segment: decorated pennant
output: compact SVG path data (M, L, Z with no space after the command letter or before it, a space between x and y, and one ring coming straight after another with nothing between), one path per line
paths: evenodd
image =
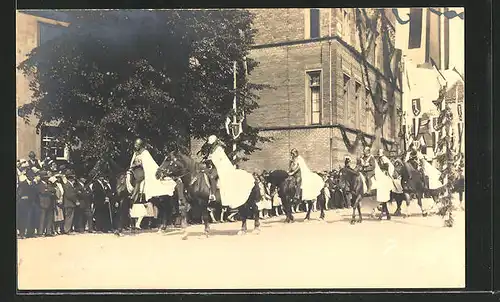
M421 113L421 104L420 99L412 99L412 111L415 116L419 116Z

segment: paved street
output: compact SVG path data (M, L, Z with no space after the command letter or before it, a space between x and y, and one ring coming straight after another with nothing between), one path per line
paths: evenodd
M371 204L364 203L366 218L362 224L349 225L350 211L327 211L325 223L318 220L302 222L305 213L296 214L297 223L291 224L282 224L283 217L264 220L261 234L236 235L240 223L212 224L213 235L209 238L202 237L203 226L191 226L189 239L183 242L177 233L144 233L119 237L109 234L92 234L18 240L19 289L181 289L294 288L381 288L463 287L465 283L465 213L459 210L454 213L455 223L454 228L444 228L441 216L420 217L416 204L411 205L410 212L416 214L410 218L395 217L390 221L379 221L368 218ZM320 214L316 212L311 216L316 220ZM249 227L253 229L253 221L249 221Z

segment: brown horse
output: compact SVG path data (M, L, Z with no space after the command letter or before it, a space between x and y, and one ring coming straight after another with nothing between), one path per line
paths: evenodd
M210 231L209 220L209 209L208 211L210 191L211 186L209 177L200 169L200 164L187 155L179 151L174 151L166 156L156 173L156 177L160 179L166 176L181 179L185 189L187 202L200 208L202 212L202 220L205 226L204 233L208 237ZM247 218L252 216L255 220L255 231L260 233L260 226L257 203L260 199L260 189L256 183L246 203L237 209L242 220L242 226L239 234L244 234L247 230ZM181 210L181 214L184 221L187 211Z
M343 189L343 192L350 193L351 199L350 201L353 209L352 218L350 222L351 224L355 224L356 222L361 223L362 221L361 207L360 202L362 198L367 192L365 192L362 179L360 173L350 168L344 167L339 172L340 179L339 183L339 187ZM358 211L359 219L360 220L356 220L356 209Z

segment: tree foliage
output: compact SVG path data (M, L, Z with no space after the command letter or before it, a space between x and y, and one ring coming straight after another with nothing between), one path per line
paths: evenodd
M29 123L33 114L38 119L37 128L49 122L58 121L64 134L62 140L77 149L82 161L94 161L105 156L112 158L123 165L129 160L133 141L137 136L145 139L157 161L168 150L181 147L189 147L189 138L205 138L214 133L226 141L230 140L223 127L226 116L231 111L234 92L238 97L238 110L248 115L258 107L256 92L265 86L249 82L244 72L238 72L238 88L236 93L233 88L233 60L238 62L239 70L243 70L243 58L247 56L253 41L252 16L247 10L168 10L72 11L69 27L58 37L45 43L33 50L19 68L23 73L31 78L30 88L33 92L32 101L19 109L20 115ZM246 126L245 132L239 141L238 148L248 154L257 149L256 144L267 139L259 136L256 129ZM249 74L258 65L256 61L248 58L247 63Z

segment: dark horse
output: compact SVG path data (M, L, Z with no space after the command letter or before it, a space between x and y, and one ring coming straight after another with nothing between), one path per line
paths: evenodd
M173 151L166 157L158 169L156 174L156 178L160 179L166 176L171 177L175 179L180 178L184 186L186 195L187 202L200 208L202 213L202 220L204 224L204 234L208 237L210 231L209 220L209 212L208 208L210 191L210 180L206 174L200 169L200 164L187 155L179 151ZM244 234L247 230L247 218L253 214L255 221L255 231L260 233L260 224L258 210L256 203L260 198L260 189L256 183L246 203L237 209L242 220L242 226L239 234ZM186 219L186 210L180 210L183 221ZM186 227L184 226L184 233Z
M266 181L271 184L271 192L276 191L282 202L284 212L286 216L285 223L289 223L294 222L294 218L292 214L292 208L297 202L296 197L295 199L297 187L296 179L283 170L274 170L265 175L264 177Z
M362 221L361 206L360 202L364 195L368 193L364 189L362 177L360 173L350 168L345 167L339 170L339 174L340 178L339 185L347 194L351 196L350 202L353 210L352 217L350 223L354 224L357 222L361 223ZM356 209L358 211L359 219L360 220L356 220Z
M271 191L277 190L278 194L282 201L284 211L286 216L285 223L294 222L294 218L292 212L292 207L298 205L301 201L296 199L296 190L298 190L298 185L296 181L295 177L289 175L287 171L281 170L272 170L269 174L265 176L266 181L271 184ZM317 197L317 201L320 209L320 219L324 219L325 215L326 199L321 192ZM306 216L304 220L309 220L312 207L313 207L313 201L308 199L307 203L308 207Z
M424 196L424 194L429 194L433 199L435 204L438 202L440 193L441 193L444 187L433 190L428 189L425 179L424 175L419 171L412 166L409 162L405 162L398 158L395 162L395 168L401 177L401 183L406 201L408 207L411 195L415 195L417 199L418 204L421 210L424 217L428 215L427 211L423 209L422 204L422 199ZM397 211L401 211L402 200L397 200Z

